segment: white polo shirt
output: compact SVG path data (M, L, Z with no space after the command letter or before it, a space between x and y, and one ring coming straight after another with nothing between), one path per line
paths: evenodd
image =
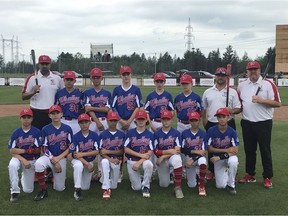
M36 109L45 110L50 108L54 103L55 99L55 95L58 90L64 88L64 84L63 81L60 76L53 74L50 70L50 74L47 77L42 75L40 71L39 70L37 76L38 80L38 84L41 85L40 90L41 91L30 98L30 107ZM32 74L26 79L23 89L22 93L29 93L33 91L33 87L36 85L35 76L36 75Z
M217 123L218 122L217 117L214 116L219 108L223 108L226 107L227 89L227 87L226 87L219 91L216 87L216 85L212 86L214 87L209 88L203 93L203 97L202 100L204 109L207 110L207 117L208 121L215 123ZM236 90L230 87L229 90L229 96L228 107L232 109L237 108L241 108L241 103L238 94ZM230 119L234 118L236 116L232 113L229 118Z
M252 96L256 96L255 95L260 84L263 78L262 79L261 75L256 83L251 82L250 79L248 79L240 83L238 87L238 92L243 105L242 118L249 121L254 122L269 120L273 118L274 108L261 104L252 102ZM274 83L270 81L265 79L262 86L258 96L265 99L270 99L279 102L281 102L278 90Z

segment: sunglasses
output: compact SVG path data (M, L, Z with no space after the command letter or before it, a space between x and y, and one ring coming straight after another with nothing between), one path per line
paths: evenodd
M91 78L95 80L96 79L101 79L101 77L96 76L92 77Z

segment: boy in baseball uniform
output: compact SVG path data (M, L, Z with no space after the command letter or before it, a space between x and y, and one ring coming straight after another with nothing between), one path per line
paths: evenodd
M61 119L63 115L61 107L57 105L52 105L49 110L49 116L53 122L43 127L42 132L42 141L44 148L44 155L39 158L35 163L35 175L38 179L39 187L39 193L35 196L34 201L39 201L47 197L48 197L47 187L45 181L45 169L49 166L52 170L54 178L53 187L56 191L63 191L65 188L66 170L66 166L67 162L66 158L69 152L69 145L71 144L72 140L73 133L71 128L67 125L61 123Z
M142 190L142 197L150 197L150 181L152 176L153 168L153 164L149 159L153 152L153 133L146 129L146 125L148 117L146 111L142 110L138 110L135 115L135 119L137 127L129 130L126 136L126 140L124 144L126 157L127 157L127 168L131 185L132 190ZM141 183L140 169L143 169L144 173L143 180Z
M199 128L200 118L200 114L197 112L191 112L187 114L191 125L191 129L187 129L182 132L181 136L182 142L182 146L181 151L185 156L186 162L184 166L186 167L187 180L188 186L194 188L197 184L197 174L199 177L199 196L206 196L205 183L206 167L207 162L205 156L208 149L206 141L206 132Z
M81 114L78 118L78 122L80 126L81 130L73 136L73 142L69 148L69 158L72 159L71 161L73 169L73 175L75 191L74 192L74 197L76 201L80 201L83 199L81 190L88 190L90 187L91 180L94 169L93 166L93 161L98 153L98 136L95 132L88 130L91 122L90 117L86 114Z
M215 115L218 121L218 124L208 129L207 135L207 139L208 149L213 155L210 160L214 165L216 185L217 188L227 188L231 194L236 195L235 184L235 177L237 173L238 163L238 157L237 157L239 142L238 136L236 132L232 127L228 126L228 122L230 113L227 108L219 108Z
M110 111L107 116L108 129L101 133L99 137L100 160L101 166L101 177L100 181L102 184L103 194L102 198L108 200L111 196L111 189L116 189L117 187L120 170L124 149L125 134L121 131L117 129L117 125L119 117L117 112Z
M41 134L40 130L33 126L31 124L33 117L33 111L29 108L25 108L20 111L20 115L21 127L14 130L9 141L8 148L12 156L8 166L10 185L11 196L10 201L13 202L19 201L18 200L20 192L18 171L21 167L22 171L22 176L21 180L22 188L25 193L32 193L34 189L34 179L35 169L34 165L36 160L40 157L41 149L39 148L41 144L40 140Z
M184 196L181 188L182 174L182 161L180 153L181 153L181 139L180 132L173 128L172 129L173 116L172 111L164 110L161 114L162 128L158 130L154 133L154 141L155 145L154 153L158 158L156 163L158 167L159 183L160 187L168 187L170 183L170 167L173 167L174 178L175 178L174 182L175 186L174 190L175 192L176 198L183 198Z

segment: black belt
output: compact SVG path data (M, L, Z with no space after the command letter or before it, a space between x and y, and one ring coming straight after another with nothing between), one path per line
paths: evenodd
M161 118L156 118L152 119L152 121L159 122L161 122Z
M31 108L32 111L42 112L49 113L49 109L39 109Z
M62 117L66 120L70 121L73 120L77 120L75 118L67 117Z
M190 124L190 122L186 120L180 120L178 121L184 124Z
M137 158L128 158L128 160L133 161L139 161L141 159Z

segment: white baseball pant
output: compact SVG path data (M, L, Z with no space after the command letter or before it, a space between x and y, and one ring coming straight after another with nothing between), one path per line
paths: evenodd
M73 168L73 172L74 186L76 188L80 188L83 190L88 190L90 187L91 180L93 173L94 172L89 172L88 168L79 160L75 159L72 159L71 163ZM93 167L93 162L91 162L90 163Z
M168 187L170 183L170 167L174 168L173 169L173 170L178 168L181 167L182 167L182 162L180 154L175 154L168 158L163 160L157 170L158 170L159 183L160 187Z
M131 188L134 190L140 190L144 187L150 188L150 182L152 175L153 169L153 165L151 161L150 160L146 160L142 163L141 168L142 168L144 172L143 180L141 183L141 179L140 170L135 171L132 168L135 163L137 163L137 161L127 160L127 168L131 184Z
M122 126L120 122L117 123L117 129L125 133L126 134L128 130L135 128L136 128L135 120L134 122L133 120L130 124L129 128L128 129L124 131L122 128Z
M23 165L20 160L14 157L13 156L9 163L8 167L10 183L10 188L11 194L14 193L20 193L19 180L18 171L21 167L22 173L21 180L21 184L24 192L27 193L32 193L34 189L34 183L35 167L34 165L36 161L37 160L33 160L29 161L29 162L31 166L29 169L26 169Z
M90 130L96 132L99 136L104 130L108 129L108 124L106 118L102 117L103 118L99 118L100 123L102 123L102 124L104 128L104 129L103 131L99 131L99 130L95 122L93 120L91 123L89 128Z
M215 174L216 188L225 188L227 185L231 187L235 188L235 177L237 173L238 163L238 157L234 155L235 156L230 156L228 159L220 160L214 163L214 170Z
M61 122L71 127L73 134L74 135L81 130L79 124L78 125L78 121L77 119L67 120L65 120L62 116Z
M197 183L196 175L198 174L199 176L199 168L201 164L203 164L207 165L207 161L205 157L200 157L199 159L192 164L190 168L186 168L187 181L188 187L192 188L196 187ZM190 160L193 159L188 156L184 156L186 157L186 161Z
M156 161L157 163L157 157L154 153L153 151L152 157L151 155L150 159L153 164L153 173L156 173L157 169ZM163 127L162 126L162 122L151 121L151 122L155 128ZM153 133L155 132L150 129L152 128L148 129Z
M117 187L120 170L121 165L121 161L119 164L115 164L109 161L108 159L104 158L101 157L101 163L100 161L102 168L101 173L102 173L101 177L100 182L102 182L102 189L116 189Z
M177 124L177 129L181 134L184 130L189 129L191 128L191 124L184 124L178 121Z
M47 156L43 155L38 159L36 160L35 165L35 172L44 172L47 167L50 167L53 173L54 180L53 185L53 189L55 189L57 191L62 191L65 189L66 171L67 160L66 158L62 158L59 162L60 166L61 164L62 172L60 173L56 173L55 170L54 166L50 161L50 160Z

